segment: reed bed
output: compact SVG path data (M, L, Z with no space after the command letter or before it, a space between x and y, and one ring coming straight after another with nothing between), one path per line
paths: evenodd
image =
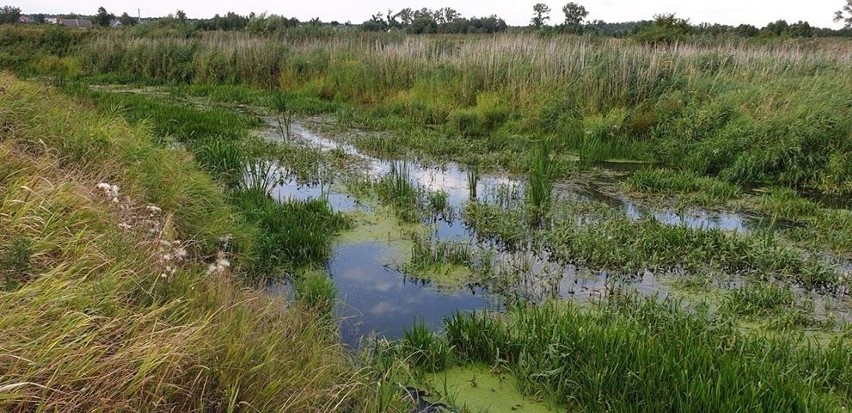
M363 36L354 34L317 38L254 37L235 33L208 33L196 38L141 38L115 33L96 36L79 47L80 67L92 74L116 74L146 81L240 85L284 90L291 110L311 113L334 112L348 123L396 131L405 136L392 142L372 145L397 152L404 146L427 154L473 162L483 158L490 165L526 173L522 161L541 137L554 135L555 160L578 156L589 163L612 158L655 161L700 175L716 176L732 184L772 184L833 194L850 194L850 110L843 96L852 94L852 47L843 40L788 41L769 44L747 43L644 45L625 40L567 36L543 37L519 34L488 36Z

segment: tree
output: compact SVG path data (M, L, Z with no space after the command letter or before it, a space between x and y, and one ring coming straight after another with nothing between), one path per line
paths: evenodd
M40 24L44 24L46 19L46 15L42 13L40 13L32 15L34 23Z
M179 24L185 24L187 20L187 16L185 12L184 11L179 9L180 10L177 10L175 14L175 18Z
M785 20L779 20L768 24L760 31L766 35L770 35L781 36L787 33L789 26L788 22Z
M21 15L21 9L17 7L7 5L0 8L0 24L7 23L14 24L12 23L17 23Z
M551 10L549 6L543 3L538 3L533 6L533 8L535 15L531 20L531 24L536 28L540 28L546 24L547 20L550 20L549 14Z
M738 36L745 37L756 37L759 33L759 29L752 25L745 24L741 24L735 28L735 32Z
M579 26L589 14L585 7L576 3L570 2L565 5L562 10L565 16L565 24L569 26Z
M834 22L843 22L845 30L852 28L852 0L847 0L846 5L840 10L835 13Z
M640 42L654 44L669 44L685 40L687 36L693 31L693 27L689 23L688 19L677 18L675 14L665 14L655 15L652 24L640 28L635 38Z
M404 8L397 13L394 17L398 20L401 25L405 27L410 26L414 19L414 11L410 8Z
M108 13L106 9L102 6L98 8L97 14L94 19L95 20L95 24L99 25L103 27L108 27L112 20L116 17L112 14Z
M786 32L792 37L800 38L805 37L813 37L813 29L808 22L804 21L799 21L799 22L791 24Z
M365 31L386 31L388 28L388 23L385 19L383 13L379 12L379 13L372 15L371 19L366 21L361 25L361 29Z
M461 18L461 14L456 10L450 7L446 7L438 11L443 17L443 23L450 23L456 20Z
M137 24L136 18L132 17L126 12L124 12L118 19L122 26L132 26L136 24Z

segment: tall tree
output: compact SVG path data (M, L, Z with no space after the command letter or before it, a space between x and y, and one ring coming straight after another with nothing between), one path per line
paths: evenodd
M852 28L852 0L847 0L846 5L840 10L835 13L834 21L843 23L846 29Z
M180 10L177 10L175 14L175 18L179 24L185 24L187 20L187 16L185 12L184 11L179 9Z
M97 25L104 27L108 27L110 24L112 19L116 17L112 14L108 13L106 9L101 6L98 10L94 20Z
M549 14L551 10L547 4L542 3L538 3L533 6L533 9L535 14L530 23L537 28L542 28L550 18Z
M450 7L446 7L440 10L440 14L442 15L444 22L449 23L461 18L461 14L456 10Z
M17 23L21 15L21 9L17 7L7 5L0 8L0 24L5 23Z
M401 25L407 27L413 22L414 18L414 11L410 8L404 8L398 12L394 17L398 20Z
M135 18L131 16L126 12L124 12L119 18L119 22L124 26L132 26L136 24L137 23L136 18Z
M576 3L569 2L562 9L565 16L565 24L569 26L579 26L589 14L585 7Z

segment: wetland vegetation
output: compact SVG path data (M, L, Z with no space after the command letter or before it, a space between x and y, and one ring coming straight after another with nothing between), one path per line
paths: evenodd
M570 34L580 27L483 35L432 35L296 28L269 31L247 18L245 31L189 30L174 21L152 29L68 31L53 27L0 27L0 154L0 331L0 408L12 411L412 411L413 405L445 406L464 411L844 411L852 405L851 291L852 283L852 44L844 38L709 41L687 36L675 42Z

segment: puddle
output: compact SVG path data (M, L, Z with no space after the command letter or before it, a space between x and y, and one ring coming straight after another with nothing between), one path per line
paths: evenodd
M355 231L360 235L344 234L335 248L327 269L341 299L336 311L341 319L341 334L344 342L356 347L362 339L371 337L398 338L416 322L423 322L428 329L440 329L444 318L456 312L500 308L500 302L516 299L536 301L548 298L560 298L581 301L598 301L617 288L637 290L647 294L665 296L668 290L649 273L615 278L604 272L593 272L549 260L546 253L523 248L513 252L503 250L493 241L479 239L475 231L466 225L460 215L464 205L474 197L485 202L509 203L523 198L524 181L512 177L489 174L477 175L472 186L468 168L455 163L434 167L410 160L405 168L394 168L394 161L377 158L364 154L343 139L332 139L315 132L304 123L292 123L289 134L282 132L276 118L267 117L263 137L279 141L286 139L326 152L340 151L361 160L364 175L376 180L395 169L405 174L408 181L426 191L446 193L447 211L422 222L430 229L432 242L451 242L469 245L475 254L488 253L490 277L481 282L486 285L449 289L440 287L440 279L433 283L415 279L400 270L410 254L410 241L402 241L401 229L386 228L382 223L363 223ZM622 210L633 220L651 216L664 223L704 228L717 228L728 231L747 231L757 225L749 218L738 214L707 211L678 212L644 207L620 195L606 193L604 184L586 183L556 184L553 194L558 201L599 201ZM334 188L301 183L293 179L284 179L274 190L274 195L283 200L327 197L332 207L339 211L368 211L368 207Z
M357 244L338 244L334 249L334 255L328 264L328 270L337 288L340 301L336 309L341 321L341 336L345 343L357 347L361 339L374 336L392 339L401 337L403 332L417 322L421 322L431 330L440 330L444 318L458 311L462 312L493 307L478 288L470 288L452 292L442 292L421 281L411 279L397 269L398 265L393 262L397 252L385 242L366 242Z
M651 295L665 296L670 289L653 274L647 273L616 277L550 261L544 252L527 249L507 251L493 240L479 239L475 231L466 225L460 215L464 205L474 197L485 202L506 203L523 199L524 180L511 176L479 173L472 186L468 168L452 162L438 167L410 160L405 169L408 181L428 191L444 191L447 196L446 212L423 223L431 229L431 238L436 242L467 243L476 254L489 253L490 278L482 281L483 285L449 289L439 285L412 278L400 270L411 252L411 241L406 239L401 228L381 221L365 222L339 238L326 268L336 287L340 299L335 311L340 316L342 340L356 348L362 339L372 337L397 338L416 322L423 322L428 329L440 329L444 318L456 312L483 309L499 309L506 299L539 300L550 297L586 301L600 300L614 289L632 289ZM638 166L630 164L604 165L611 173L592 179L587 177L554 184L554 199L573 202L596 201L621 211L634 220L651 217L665 224L742 233L757 230L769 224L745 214L694 208L683 211L646 206L614 190L618 177ZM285 139L327 152L338 151L360 160L363 175L376 179L390 172L395 161L373 157L362 153L345 139L331 139L313 131L310 123L292 123L289 133L283 134L277 118L264 116L265 127L257 132L268 140L280 141ZM376 208L361 203L334 185L300 182L284 168L276 165L272 196L281 201L326 198L332 209L376 218ZM272 294L291 295L290 289L284 284L269 286ZM157 90L127 90L115 90L115 92L150 94L161 97ZM837 304L817 301L818 308Z
M581 183L558 183L554 185L554 197L558 200L590 200L602 202L610 206L624 211L630 218L638 220L650 216L665 224L672 225L685 225L693 228L714 229L744 233L767 225L759 220L740 213L690 208L683 211L667 208L659 209L641 205L622 195L607 192L605 182L586 181ZM443 191L447 193L449 205L457 211L470 199L473 192L470 185L468 168L451 162L441 166L429 166L413 161L408 161L408 180L429 191ZM367 175L374 179L390 172L394 161L381 159L363 154L352 144L320 135L301 123L294 123L291 128L290 137L323 151L337 150L364 160ZM480 197L486 194L491 194L503 187L517 188L521 196L525 185L524 180L502 175L483 174L478 176L475 194ZM263 136L275 140L282 140L276 119L267 117L265 121L269 127Z

